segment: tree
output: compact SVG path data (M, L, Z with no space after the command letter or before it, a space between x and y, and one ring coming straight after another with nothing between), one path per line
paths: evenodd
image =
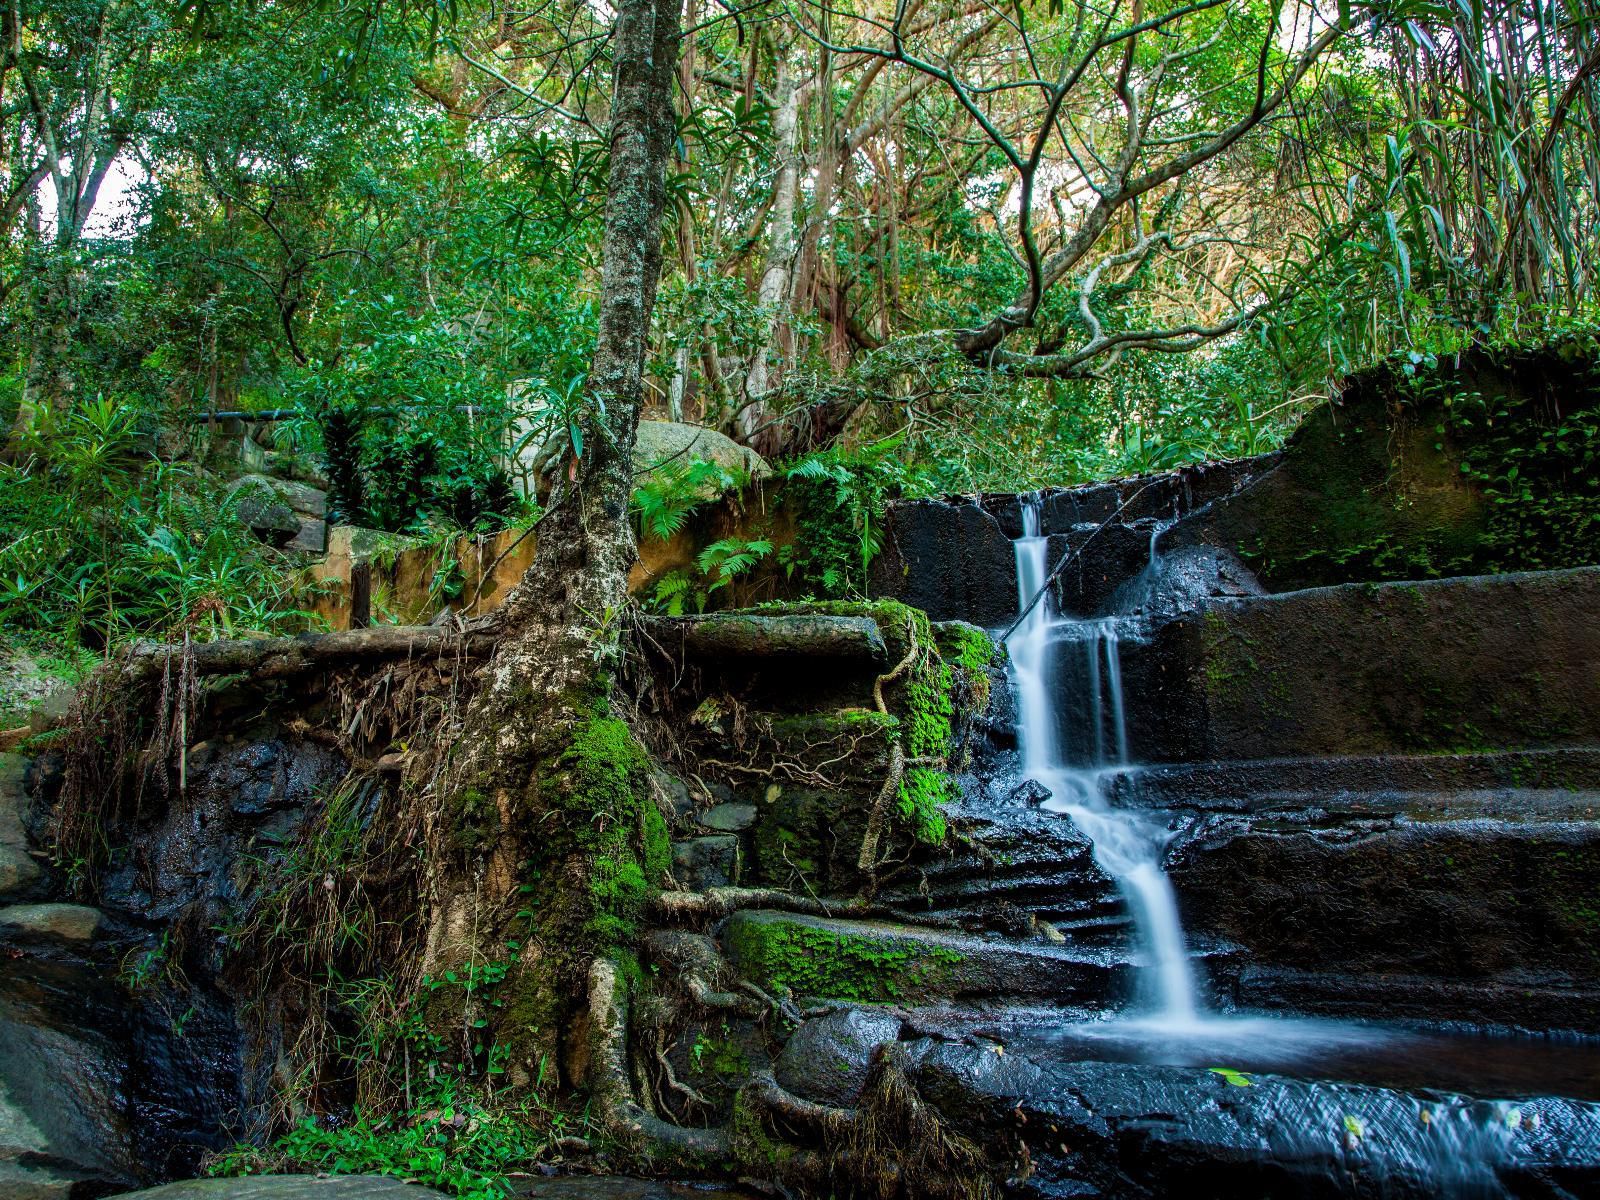
M74 389L73 343L77 326L85 232L113 163L139 134L153 76L168 29L166 8L155 0L69 0L33 5L11 0L3 24L7 40L0 82L13 88L6 115L16 121L10 143L9 185L0 232L25 211L23 279L27 282L35 330L28 374L30 391L17 420L30 420L34 396L58 413L68 405ZM55 203L50 230L39 207L38 188L48 180ZM6 281L0 295L11 292L17 281Z
M625 723L610 710L610 683L618 666L628 576L635 550L627 513L633 485L632 451L641 409L650 320L662 263L662 220L674 131L672 90L679 39L680 0L628 0L618 5L612 37L613 74L599 325L585 399L570 427L559 478L542 519L535 563L495 616L501 642L453 742L461 748L443 776L440 869L428 898L426 961L433 968L483 962L503 942L519 908L532 909L535 928L520 953L512 1018L520 1027L502 1031L502 1039L523 1051L522 1069L533 1071L541 1057L560 1062L591 954L622 936L660 862L651 860L662 822L641 776L641 759ZM466 859L445 850L486 820L495 832Z

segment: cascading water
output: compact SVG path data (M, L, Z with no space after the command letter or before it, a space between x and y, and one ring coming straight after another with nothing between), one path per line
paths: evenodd
M1052 793L1043 807L1068 815L1093 844L1096 860L1118 883L1129 904L1144 955L1151 966L1148 1000L1154 1020L1175 1030L1200 1020L1199 1002L1173 890L1160 864L1167 832L1144 814L1110 806L1105 791L1117 777L1131 773L1122 688L1117 618L1073 619L1058 615L1049 590L1039 596L1047 581L1047 539L1040 534L1040 506L1036 496L1023 503L1023 535L1015 542L1020 604L1032 606L1006 642L1019 698L1018 732L1025 773ZM1085 675L1081 737L1065 737L1055 686L1059 656L1066 651L1080 654Z

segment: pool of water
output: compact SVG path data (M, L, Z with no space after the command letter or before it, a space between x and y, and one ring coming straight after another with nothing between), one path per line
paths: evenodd
M1203 1017L1183 1023L1113 1017L1105 1020L1050 1022L1031 1016L989 1027L995 1035L1022 1054L1060 1061L1113 1061L1189 1067L1222 1067L1241 1071L1373 1085L1408 1091L1443 1091L1490 1099L1520 1099L1547 1095L1600 1102L1600 1039L1431 1031L1377 1023L1257 1016Z

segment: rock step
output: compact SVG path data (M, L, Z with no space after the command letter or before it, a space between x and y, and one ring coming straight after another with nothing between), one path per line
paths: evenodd
M886 922L832 919L761 910L738 912L729 920L723 936L729 958L742 975L765 988L785 988L799 995L824 999L870 1001L939 998L1047 997L1061 1004L1104 1004L1125 993L1132 964L1129 955L1117 950L1001 940Z
M443 1193L395 1178L379 1176L327 1175L295 1175L291 1176L258 1176L242 1178L188 1180L127 1194L126 1200L446 1200Z
M1419 816L1487 816L1592 819L1600 816L1600 747L1434 754L1316 757L1153 765L1132 771L1118 780L1112 795L1124 803L1151 807L1236 811L1265 811L1313 806L1357 814L1409 814Z
M787 613L762 614L733 612L684 617L645 617L645 630L664 650L693 657L716 659L781 658L795 657L856 660L882 664L889 654L876 622L864 616Z

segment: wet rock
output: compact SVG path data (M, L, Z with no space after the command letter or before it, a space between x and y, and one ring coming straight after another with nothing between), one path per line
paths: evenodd
M1021 535L1021 507L1016 494L896 502L888 511L884 549L873 563L870 583L872 595L897 598L926 610L934 619L959 618L987 628L1004 628L1015 618L1018 608L1014 539ZM1152 522L1192 512L1274 466L1276 455L1227 463L1196 464L1173 472L1072 489L1049 489L1040 494L1041 533L1052 538L1051 567L1073 546L1084 549L1083 561L1063 573L1062 587L1068 612L1100 612L1121 585L1140 571L1148 560Z
M297 1175L293 1176L258 1176L234 1179L200 1179L179 1182L128 1194L127 1200L444 1200L444 1193L384 1176Z
M85 906L59 903L13 905L0 908L0 926L11 926L13 931L36 937L48 937L74 942L83 942L93 937L100 925L102 918L98 909Z
M1006 802L1019 806L1036 807L1052 797L1050 790L1035 780L1030 778L1024 780L1009 791L1006 796Z
M902 1020L892 1013L876 1010L849 1008L807 1021L792 1035L775 1064L775 1077L784 1088L807 1099L839 1107L854 1106L865 1083L872 1054L876 1046L899 1039Z
M975 502L933 500L891 505L887 518L884 547L870 568L870 594L895 598L925 610L934 620L960 619L988 628L1008 625L1017 612L1015 554L1010 539L993 516Z
M1163 626L1141 677L1124 682L1146 712L1144 726L1162 735L1148 750L1159 760L1272 758L1397 753L1478 752L1529 747L1593 746L1600 742L1600 621L1600 567L1561 571L1317 589L1284 595L1208 601L1201 612Z
M696 890L733 884L739 881L741 854L740 839L732 834L699 837L673 843L674 874L678 881Z
M748 804L735 804L718 804L700 815L698 821L703 827L721 832L735 833L749 829L755 824L757 813L756 805Z
M1109 1062L1052 1062L973 1045L915 1045L918 1089L964 1132L1017 1132L1028 1142L1036 1169L1025 1194L1147 1200L1177 1196L1205 1200L1258 1196L1321 1200L1359 1196L1405 1197L1409 1200L1454 1200L1459 1197L1562 1196L1588 1194L1600 1183L1600 1105L1549 1098L1504 1103L1440 1092L1421 1097L1385 1088L1256 1075L1230 1080L1218 1071Z
M28 799L25 789L26 760L18 755L0 754L0 897L26 892L41 876L41 867L29 852L24 819L28 808Z
M1512 1025L1534 1024L1533 1012L1567 1009L1561 1027L1592 1027L1597 1014L1573 992L1591 991L1600 971L1600 922L1592 900L1600 891L1600 823L1481 819L1420 821L1352 817L1295 823L1240 815L1214 818L1176 853L1169 869L1187 928L1197 936L1227 939L1257 967L1281 967L1343 978L1354 1009L1362 992L1350 980L1392 980L1390 999L1366 996L1384 1015L1487 1020ZM1427 981L1450 985L1440 993Z
M36 959L27 953L8 947L6 971L0 973L0 1195L54 1197L98 1195L136 1185L137 1170L127 1118L125 1021L101 975L87 964Z

